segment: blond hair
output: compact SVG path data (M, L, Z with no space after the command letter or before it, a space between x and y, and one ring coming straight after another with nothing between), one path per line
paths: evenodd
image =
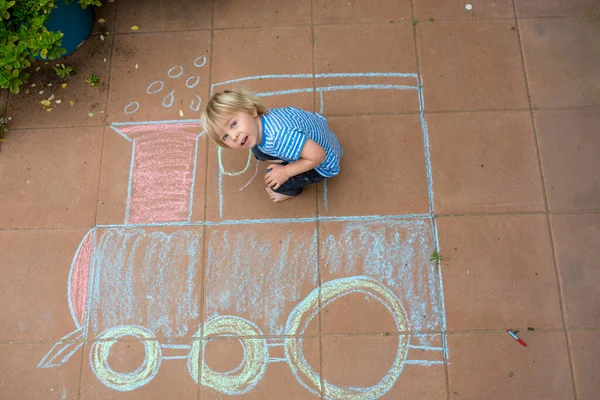
M263 105L255 94L245 89L236 89L234 90L227 90L215 94L211 97L201 115L201 122L204 129L217 145L224 147L228 147L220 140L219 124L234 114L241 111L253 115L255 110L260 115L265 115L268 111L267 107Z

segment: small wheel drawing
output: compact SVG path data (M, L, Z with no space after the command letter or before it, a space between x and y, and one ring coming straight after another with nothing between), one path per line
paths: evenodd
M151 381L158 372L162 360L161 353L161 347L159 342L151 331L145 327L134 325L124 325L110 328L102 332L92 346L90 352L90 364L91 368L97 377L103 384L112 389L120 391L131 391L140 387ZM109 365L108 360L111 348L116 343L118 339L125 336L132 336L141 340L144 346L145 353L145 357L142 363L136 370L129 372L118 372L113 370Z
M198 382L199 373L198 368L200 358L202 362L201 384L228 395L239 395L250 391L262 379L268 362L268 347L266 339L242 338L239 340L243 348L244 354L241 364L233 370L223 373L213 371L206 363L204 356L206 341L194 341L188 357L188 369L193 379ZM219 316L206 321L204 328L204 336L261 336L262 332L255 324L242 318L233 316ZM196 335L202 336L202 328Z

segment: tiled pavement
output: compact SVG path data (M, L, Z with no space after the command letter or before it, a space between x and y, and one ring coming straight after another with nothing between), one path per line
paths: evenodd
M600 3L596 0L471 0L471 12L459 0L170 0L117 0L98 9L94 36L64 62L79 66L64 89L43 63L28 93L9 97L7 114L13 118L0 157L0 399L209 399L233 396L261 399L348 398L421 399L595 399L599 397L600 315ZM323 186L309 189L297 200L271 205L256 174L263 173L243 154L220 153L200 134L198 101L207 101L210 90L241 85L262 93L269 106L291 105L324 112L345 148L341 174ZM48 112L39 103L51 94L63 101ZM102 80L97 90L83 82L94 71ZM528 345L522 348L505 330L514 329ZM438 267L430 258L435 250L443 257Z

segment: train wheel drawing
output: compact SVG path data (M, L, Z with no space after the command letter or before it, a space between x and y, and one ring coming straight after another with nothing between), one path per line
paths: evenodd
M406 313L397 296L386 287L374 279L364 276L354 276L356 277L343 278L323 283L321 290L321 309L340 298L353 293L362 293L380 302L392 315L398 332L407 332ZM373 399L378 398L387 392L394 384L402 371L408 351L409 335L398 335L398 349L392 366L384 377L375 385L363 388L353 387L340 387L323 380L325 398L332 399ZM285 354L293 373L301 384L314 394L319 395L320 381L319 373L312 368L306 360L303 354L301 338L286 338L284 342ZM296 306L289 316L286 325L286 335L295 336L302 335L310 322L319 313L319 289L317 288L310 293L303 301Z
M107 329L101 333L91 347L90 356L90 364L93 371L99 380L108 387L120 391L130 391L138 388L144 385L153 379L158 372L161 362L161 347L159 342L151 331L144 327L133 325L125 325ZM108 363L109 354L112 347L118 339L125 336L132 336L141 340L144 346L145 356L144 360L140 366L134 371L130 372L118 372L113 370Z
M211 370L206 363L204 356L206 341L194 341L188 359L188 369L194 380L198 383L199 371L199 361L202 360L201 384L228 395L239 395L250 391L261 379L265 372L268 360L268 347L266 339L239 338L244 354L241 364L233 370L223 373ZM204 337L227 336L262 336L263 334L255 324L243 318L232 316L220 316L209 319L204 325ZM201 336L202 332L200 331L194 336Z

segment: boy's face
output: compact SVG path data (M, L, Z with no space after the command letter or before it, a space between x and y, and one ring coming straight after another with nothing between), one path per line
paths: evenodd
M252 114L242 111L236 113L225 118L219 127L221 140L227 147L235 149L242 148L246 149L254 147L261 141L262 124L259 116L255 109Z

